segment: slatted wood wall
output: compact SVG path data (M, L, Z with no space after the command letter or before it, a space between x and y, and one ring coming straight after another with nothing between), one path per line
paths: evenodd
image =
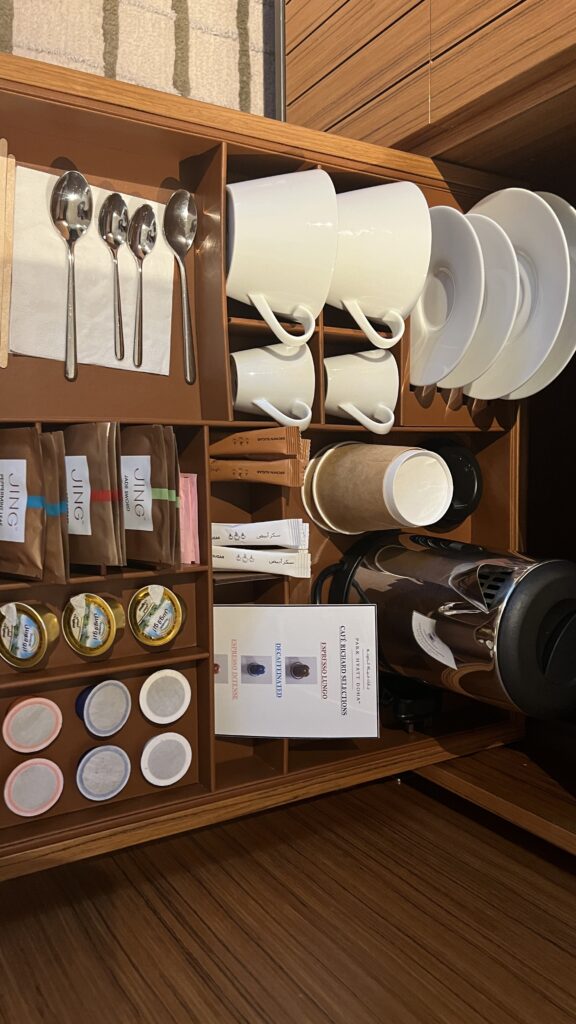
M397 145L436 155L438 148L425 146L441 129L446 144L446 131L465 123L470 113L487 106L497 109L515 107L516 114L523 109L523 93L537 88L546 97L563 95L574 83L573 62L576 55L576 0L331 0L286 0L287 73L287 115L289 121L385 145ZM532 107L541 95L529 100Z

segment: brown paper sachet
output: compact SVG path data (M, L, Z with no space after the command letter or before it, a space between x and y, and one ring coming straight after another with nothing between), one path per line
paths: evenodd
M67 485L66 473L65 454L64 436L62 431L53 431L51 434L56 453L58 477L58 486L60 503L63 513L59 518L63 556L67 580L69 579L70 569L68 522Z
M239 481L265 483L291 487L302 487L305 467L298 459L285 458L270 461L264 460L252 460L210 459L210 478L215 481Z
M179 469L177 444L174 429L170 426L164 426L164 436L166 449L168 484L168 489L170 497L169 506L171 553L170 565L177 568L181 563L179 516Z
M60 492L59 455L52 433L45 433L40 435L44 484L45 512L46 516L44 533L43 582L60 584L67 582L68 570L62 536L62 521L67 525L67 503L65 495L63 501Z
M121 431L121 475L127 560L157 566L171 566L172 552L170 520L170 506L175 503L176 495L171 496L168 484L168 472L166 446L163 427L159 425L125 426Z
M268 428L237 432L210 444L209 451L210 456L227 457L258 457L270 455L299 457L301 436L298 427L272 426Z
M36 429L32 427L0 429L0 573L40 580L43 574L45 504L40 437Z
M113 492L110 474L109 457L110 433L114 425L105 421L104 423L86 423L67 427L64 432L68 505L68 527L70 550L70 561L75 564L115 566L121 564L116 539L113 503L118 501L118 494Z

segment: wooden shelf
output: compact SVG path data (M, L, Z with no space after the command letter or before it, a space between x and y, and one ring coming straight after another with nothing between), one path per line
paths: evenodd
M198 234L189 262L188 288L198 350L198 377L193 387L184 383L180 297L175 287L169 375L126 374L112 367L81 366L77 381L67 384L58 361L13 357L1 372L2 400L0 422L48 425L111 419L123 423L161 423L175 425L181 470L197 474L201 564L158 572L140 567L102 572L82 569L63 587L2 581L0 589L47 603L59 613L80 586L114 594L125 607L141 582L161 582L176 589L187 609L185 624L170 650L145 651L127 629L118 639L110 658L89 663L72 656L62 637L54 647L47 668L27 675L0 665L0 701L6 710L16 694L40 691L60 703L64 725L52 751L67 776L62 802L38 819L23 822L5 808L0 830L0 878L28 872L452 758L518 739L523 732L517 716L491 712L465 700L456 716L441 717L430 730L411 736L387 723L379 740L336 744L247 739L236 742L215 736L212 620L215 601L266 604L309 603L311 580L292 580L271 574L213 573L210 558L210 522L252 522L303 515L300 489L209 481L209 442L226 431L265 427L269 419L234 419L230 353L274 340L264 322L235 311L226 298L226 183L321 165L332 177L337 190L396 180L417 181L431 205L442 203L465 209L502 182L458 167L439 169L432 161L361 144L10 56L0 55L0 112L4 133L18 162L42 169L74 164L92 183L154 199L166 199L169 180L194 191L199 209ZM384 442L423 445L431 433L456 431L478 456L484 479L484 500L469 520L445 536L513 551L520 537L519 485L520 420L514 403L488 409L482 420L474 421L467 407L451 411L440 394L423 403L409 388L409 330L395 350L402 384L395 429ZM131 789L101 808L79 798L73 778L77 759L92 741L75 710L75 698L87 684L116 674L131 690L133 712L117 742L129 741L133 767ZM151 726L139 712L138 691L150 670L175 665L189 675L194 694L194 718L182 724L194 746L191 774L168 793L145 790L137 766ZM335 311L321 314L310 344L317 382L310 436L313 451L339 439L375 440L354 422L324 422L323 361L325 354L357 349L365 337ZM310 546L315 574L349 547L350 538L329 536L311 525ZM10 769L5 755L0 790Z
M418 775L454 793L571 853L576 854L576 776L573 770L568 774L565 769L553 765L544 757L540 763L523 750L503 747L497 750L486 750L446 763L426 766L417 771Z

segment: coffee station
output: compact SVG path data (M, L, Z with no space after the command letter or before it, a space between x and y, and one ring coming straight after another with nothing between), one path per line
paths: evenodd
M27 665L1 651L0 700L3 727L0 877L7 878L384 777L427 768L522 740L528 718L566 717L574 711L572 658L576 568L561 557L538 561L525 549L527 398L548 388L575 352L574 211L561 197L520 187L513 180L125 85L15 58L0 58L0 107L14 184L5 190L2 360L0 364L0 457L28 466L25 565L0 533L3 635L14 638L21 608L42 637L40 656ZM380 674L378 736L226 735L216 728L214 685L224 682L225 662L214 643L215 610L233 606L283 609L347 604L376 606ZM147 465L147 528L126 501L125 478ZM89 490L91 532L70 530L72 469L78 502ZM255 527L277 528L285 565L277 572ZM285 669L301 689L311 677L311 661L293 656ZM252 655L243 668L252 688L267 675L266 660ZM254 554L250 562L229 556L237 544ZM27 709L36 730L30 742Z

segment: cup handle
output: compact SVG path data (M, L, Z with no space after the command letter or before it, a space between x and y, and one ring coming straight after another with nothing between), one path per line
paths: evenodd
M382 435L389 433L394 424L394 414L392 410L383 403L379 403L374 410L374 418L369 417L360 411L353 403L347 402L339 403L339 408L354 418L362 425L375 434Z
M249 293L249 299L261 315L272 331L280 341L293 347L307 344L315 330L316 323L311 311L305 305L299 305L290 316L304 327L304 333L300 335L292 335L282 327L264 295Z
M342 299L344 306L358 325L376 348L387 349L393 347L403 336L405 329L404 319L397 310L386 310L379 319L393 330L392 338L384 338L369 321L361 309L357 301L352 299Z
M258 398L253 400L253 404L262 411L274 419L283 426L295 426L303 430L307 429L312 419L312 412L309 406L305 403L299 400L295 400L292 407L295 413L302 412L302 418L297 418L286 415L274 406L271 402L264 398Z

